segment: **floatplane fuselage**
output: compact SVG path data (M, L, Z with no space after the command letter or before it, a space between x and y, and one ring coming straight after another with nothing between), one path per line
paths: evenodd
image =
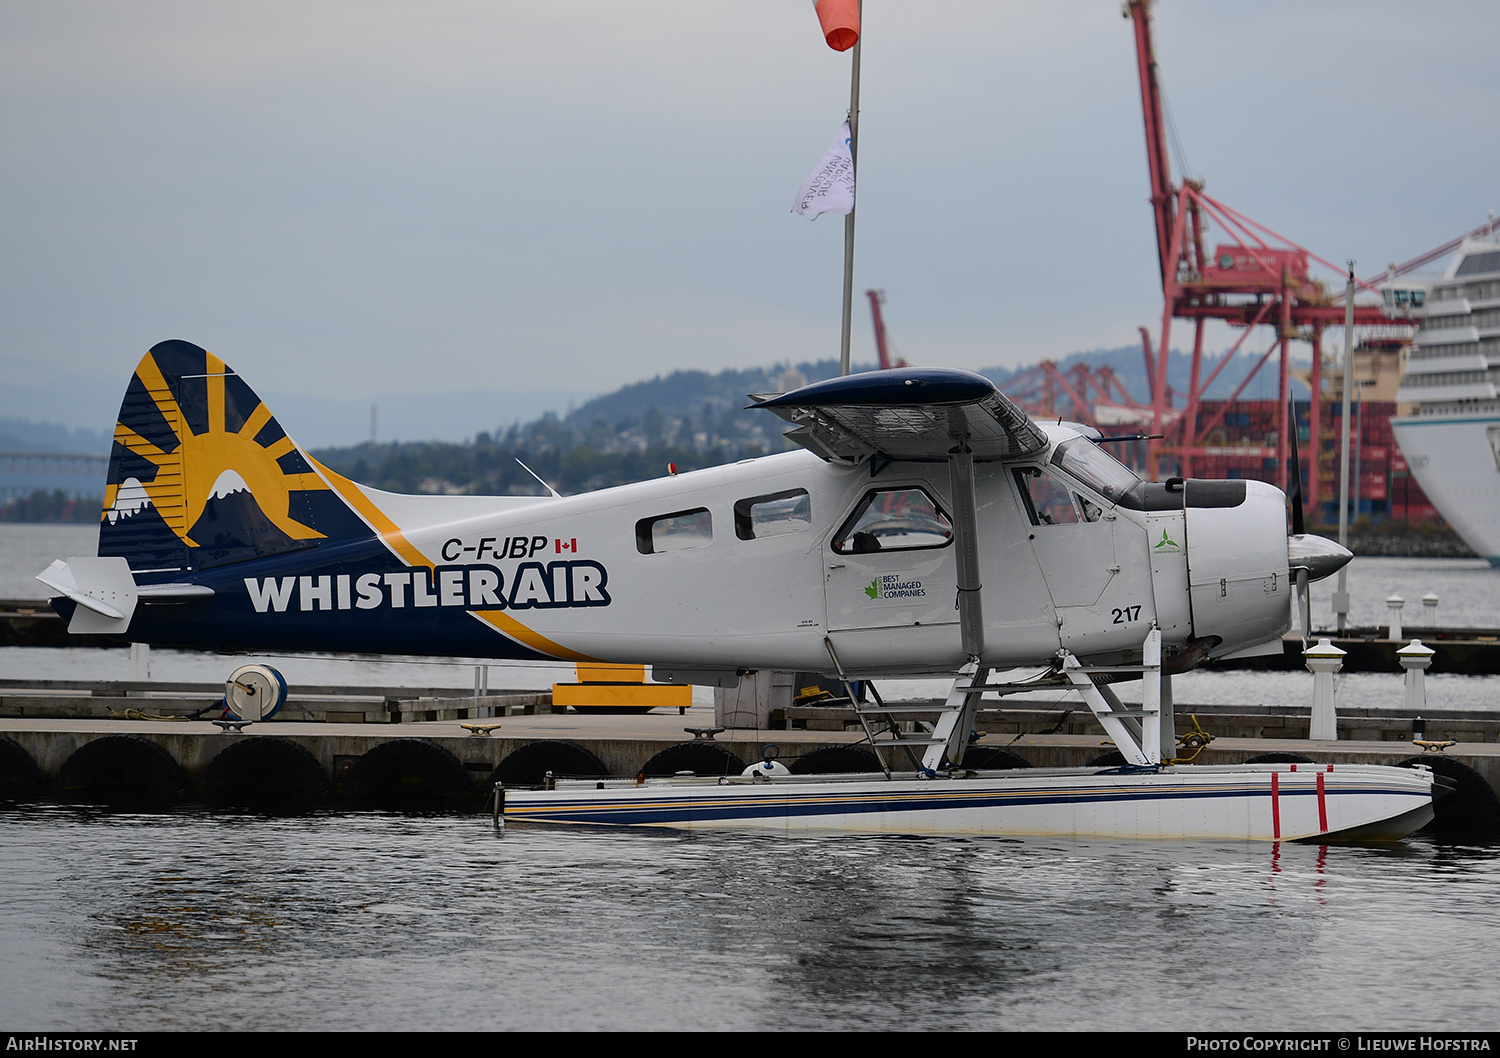
M823 672L847 680L920 675L957 676L954 717L924 758L925 772L960 758L977 694L957 690L992 671L1035 665L1065 683L1100 665L1170 674L1216 656L1281 649L1298 568L1315 579L1339 568L1349 553L1317 537L1287 537L1285 495L1271 486L1249 480L1142 482L1079 426L1032 422L980 376L943 369L903 369L838 378L756 401L792 424L797 450L572 497L398 496L355 483L326 468L295 444L242 378L197 345L173 340L154 347L136 368L117 423L96 557L57 562L42 575L74 633L124 635L132 641L238 651L334 651L650 664L658 680L723 685L758 669ZM1110 731L1135 764L1158 765L1160 747L1114 703L1121 718Z
M1061 649L1090 659L1138 660L1147 629L1160 628L1166 655L1221 656L1277 640L1290 626L1285 498L1273 487L1250 481L1145 484L1077 428L1015 420L1026 445L973 458L969 500L956 494L945 432L917 458L849 457L798 450L575 496L504 497L397 495L356 484L322 466L292 440L237 375L195 345L169 341L143 359L121 410L100 531L99 555L130 574L103 603L123 616L68 606L77 632L114 633L142 642L238 650L371 652L496 658L620 661L688 671L826 670L830 640L848 675L950 674L969 659L961 633L959 515L972 506L975 593L982 615L980 660L993 668L1050 663ZM965 385L960 399L1001 399L987 380L960 372L906 370L900 379ZM875 373L843 379L845 403L890 382ZM798 408L793 393L766 403Z

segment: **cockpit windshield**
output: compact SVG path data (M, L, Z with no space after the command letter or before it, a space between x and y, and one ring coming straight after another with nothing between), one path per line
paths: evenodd
M1113 503L1118 503L1141 484L1140 479L1129 469L1090 440L1079 437L1065 442L1057 447L1051 459L1052 464L1090 487Z

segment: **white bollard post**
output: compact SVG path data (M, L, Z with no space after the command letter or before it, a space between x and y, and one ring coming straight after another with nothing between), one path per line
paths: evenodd
M131 643L129 650L129 678L133 681L145 681L150 679L150 645L146 643Z
M1428 592L1422 598L1424 609L1424 625L1429 628L1437 628L1437 611L1440 599L1436 592Z
M1337 741L1337 724L1334 697L1334 674L1340 670L1345 652L1335 646L1325 637L1305 651L1305 664L1314 677L1313 702L1309 732L1310 740Z
M1401 613L1405 601L1403 597L1397 594L1393 594L1386 599L1386 604L1390 612L1388 639L1397 640L1403 637Z
M1426 669L1430 667L1435 651L1424 646L1419 639L1413 639L1408 645L1397 652L1398 661L1405 671L1404 677L1406 697L1406 707L1411 710L1413 717L1420 716L1425 709L1425 695L1424 674Z

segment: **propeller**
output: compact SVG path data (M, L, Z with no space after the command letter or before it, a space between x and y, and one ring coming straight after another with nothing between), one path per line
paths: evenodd
M1352 553L1338 543L1316 535L1306 533L1303 502L1303 493L1294 404L1288 395L1292 471L1288 494L1291 504L1291 533L1288 539L1288 563L1295 580L1303 647L1307 647L1311 630L1309 582L1333 575L1352 558Z
M1292 540L1306 536L1302 480L1294 402L1289 393L1288 414L1292 468L1289 496L1291 503L1291 535L1289 539L1289 567L1292 562ZM1308 645L1310 630L1310 604L1309 571L1305 566L1292 566L1295 579L1301 634L1304 652Z

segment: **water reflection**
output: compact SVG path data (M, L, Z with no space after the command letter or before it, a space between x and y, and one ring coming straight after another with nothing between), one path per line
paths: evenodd
M1485 939L1495 929L1496 848L1411 841L1383 849L1226 843L1170 846L1101 842L804 837L512 827L498 837L485 819L361 813L278 819L190 811L150 817L47 805L0 813L7 868L0 878L0 1020L43 1028L946 1028L1314 1028L1333 1024L1409 1028L1494 1028L1500 1001L1487 986L1500 960Z

